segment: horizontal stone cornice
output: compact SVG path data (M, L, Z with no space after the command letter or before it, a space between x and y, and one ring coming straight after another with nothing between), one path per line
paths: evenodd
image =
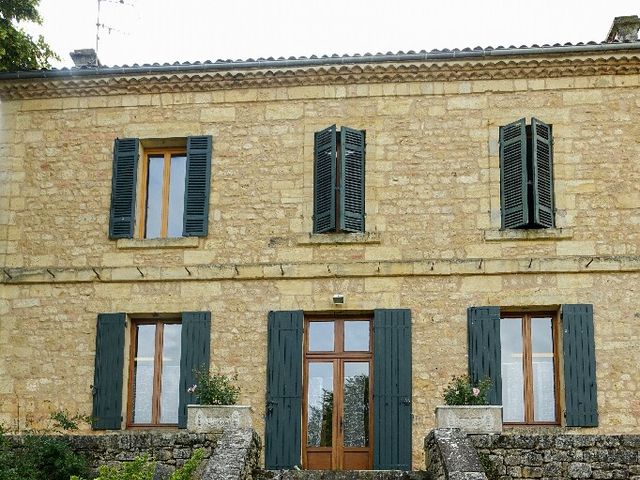
M157 266L94 267L6 268L2 270L3 284L55 284L96 282L115 283L121 282L234 281L345 278L372 277L405 277L546 274L567 273L582 274L595 273L640 273L640 256L567 256L563 257L502 259L435 259L415 261L377 261L342 263L304 263L207 264L165 267Z
M588 57L556 58L552 57L499 60L364 64L299 68L228 70L168 73L156 72L135 75L123 73L119 74L33 79L0 80L0 98L4 100L11 99L51 98L64 97L211 91L250 88L264 88L321 85L466 81L479 80L536 79L584 76L627 75L640 74L640 57L633 55L603 57Z

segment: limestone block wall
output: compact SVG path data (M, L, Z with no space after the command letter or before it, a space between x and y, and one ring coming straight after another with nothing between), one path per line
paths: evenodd
M13 268L46 267L66 268L220 263L414 260L436 258L509 258L578 255L637 255L640 242L638 145L638 75L457 82L440 82L248 89L206 92L114 95L2 101L2 211L0 230L4 266ZM107 239L113 142L116 137L160 138L210 134L214 137L209 236L190 248L168 249L132 249ZM312 230L313 133L334 123L367 130L366 181L366 231L379 234L379 243L312 248L300 240ZM556 220L560 232L523 243L518 236L500 236L498 126L533 116L553 125Z
M526 274L479 276L446 275L373 278L293 279L286 280L84 283L57 285L4 285L3 289L10 303L12 314L3 316L0 332L3 374L1 378L0 422L12 430L42 428L51 412L62 408L87 414L91 412L96 317L97 313L121 311L132 313L151 312L178 313L186 309L212 311L211 360L213 370L238 375L241 391L240 402L253 406L255 431L264 432L267 338L267 314L269 310L300 309L310 312L337 310L330 302L334 291L345 292L346 304L342 309L361 311L402 306L411 309L413 326L413 399L414 461L420 464L422 456L421 434L434 426L434 407L442 402L442 392L452 375L465 373L467 366L466 309L470 305L547 306L578 302L594 303L594 314L600 427L596 429L574 429L575 433L594 431L605 433L637 432L640 407L635 365L640 364L638 349L637 306L628 294L631 287L640 284L640 275L636 273L581 274L582 286L558 287L567 274Z
M307 312L370 311L376 308L411 308L413 325L413 393L414 465L423 465L422 438L433 425L433 410L452 374L465 372L467 364L466 308L483 305L553 309L564 303L592 303L594 312L600 426L592 431L600 433L640 432L640 396L635 376L640 360L640 306L637 295L640 284L640 122L640 74L571 76L566 72L558 78L362 83L150 93L119 93L1 101L0 110L0 422L15 432L44 426L50 412L62 408L87 414L91 411L96 315L103 312L162 313L203 310L212 311L212 369L239 376L242 403L253 405L256 431L263 432L266 363L266 327L268 310L302 309ZM107 239L113 142L116 137L161 138L213 134L212 183L208 237L160 242ZM500 231L498 126L533 116L553 125L556 229L541 231ZM312 235L313 133L334 123L367 131L365 235ZM344 293L347 302L339 308L330 301L333 293Z

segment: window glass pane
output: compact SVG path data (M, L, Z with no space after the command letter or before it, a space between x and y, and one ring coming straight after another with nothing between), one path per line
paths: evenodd
M181 324L165 324L164 328L162 358L162 371L161 384L160 407L160 423L178 423L179 380L180 376L181 334Z
M343 420L344 442L344 447L365 447L369 445L369 362L346 362L344 365L344 386L343 384L344 405Z
M308 364L309 373L308 378L308 409L307 416L308 420L307 431L307 445L311 447L319 447L332 446L333 408L333 363L329 362L312 362Z
M308 351L334 351L334 322L317 322L309 322L308 347Z
M146 200L146 221L145 238L158 238L161 234L162 210L162 198L163 180L164 160L163 156L153 155L155 156L149 156L148 167L147 199Z
M344 351L369 351L369 321L344 321Z
M554 365L553 342L552 319L548 317L531 319L532 364L534 403L534 421L541 422L556 422L555 403L555 370Z
M168 237L181 237L183 234L183 222L184 200L186 165L186 156L182 155L174 155L171 157L170 172L169 197L168 228Z
M155 349L155 341L156 325L137 325L136 348L134 363L133 412L133 423L152 423L152 406L154 367Z
M500 324L502 392L503 414L503 420L506 422L524 422L524 388L523 357L522 318L502 318Z

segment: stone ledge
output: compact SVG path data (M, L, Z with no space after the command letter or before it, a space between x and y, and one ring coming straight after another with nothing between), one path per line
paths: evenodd
M554 229L507 229L503 230L491 229L484 230L484 237L485 241L521 241L544 240L554 240L571 239L573 236L573 228L556 228Z
M558 273L571 273L640 272L640 256L562 256L546 258L516 258L512 259L472 258L465 259L447 258L407 261L372 261L337 263L324 262L227 264L208 264L173 266L154 266L93 267L5 268L0 270L0 284L103 282L193 281L210 280L230 281L247 280L276 280L289 279L386 277L467 276Z
M298 245L312 245L335 244L377 244L381 243L381 236L379 232L365 232L363 233L333 233L311 234L306 234L298 235L296 240Z
M199 245L199 237L178 237L180 238L154 239L118 239L115 246L119 249L144 249L167 248L197 248Z

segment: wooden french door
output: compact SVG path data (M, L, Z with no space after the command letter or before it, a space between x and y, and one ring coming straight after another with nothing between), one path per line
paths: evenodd
M314 317L305 321L304 338L304 355L303 438L303 467L307 469L348 470L371 469L373 464L372 445L373 418L372 413L372 371L372 323L370 318L362 317L334 318Z

